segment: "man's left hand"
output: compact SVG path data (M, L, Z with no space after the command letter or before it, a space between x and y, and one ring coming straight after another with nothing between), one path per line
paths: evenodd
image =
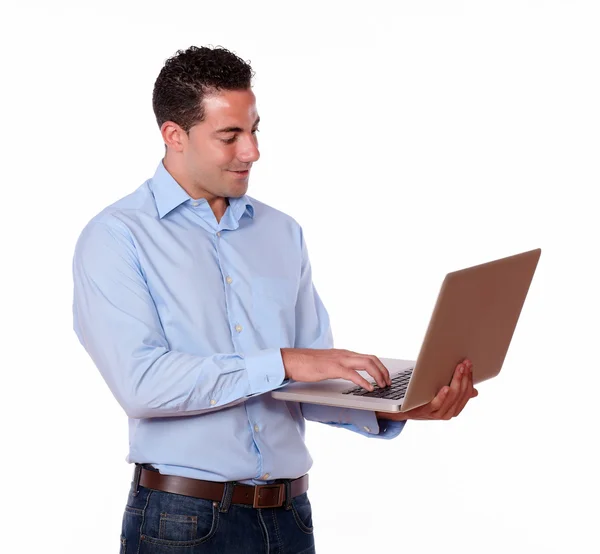
M472 370L472 362L468 359L466 359L457 366L451 383L449 387L443 387L431 402L408 411L392 413L384 412L376 412L376 418L397 421L402 421L410 419L429 420L448 420L459 415L466 405L468 401L478 395L478 391L473 387Z

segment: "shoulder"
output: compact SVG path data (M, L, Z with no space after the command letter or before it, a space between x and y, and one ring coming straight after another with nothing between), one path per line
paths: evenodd
M158 217L156 206L152 192L149 187L149 181L146 181L135 190L106 207L92 218L89 223L103 223L107 225L114 225L116 221L120 221L126 224L127 219L137 219L145 216Z
M129 194L119 199L103 209L91 218L85 226L84 231L89 228L106 226L115 229L124 229L128 227L131 222L147 217L158 218L158 215L153 195L149 187L149 181L146 181L135 190Z
M103 209L92 217L85 225L78 238L75 251L81 251L86 245L102 243L106 245L111 244L126 247L133 247L133 241L131 228L135 221L145 217L158 217L152 194L146 181L131 193L119 199Z

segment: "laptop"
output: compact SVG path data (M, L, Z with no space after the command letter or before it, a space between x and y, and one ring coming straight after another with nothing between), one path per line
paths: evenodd
M416 361L391 358L379 358L389 371L393 385L380 388L366 371L356 368L365 379L374 385L374 391L368 391L345 379L330 379L312 383L293 382L270 393L276 399L385 412L404 412L430 402L443 386L449 385L457 365L466 358L472 361L473 380L475 384L499 375L541 254L540 248L446 274L443 282L421 347Z

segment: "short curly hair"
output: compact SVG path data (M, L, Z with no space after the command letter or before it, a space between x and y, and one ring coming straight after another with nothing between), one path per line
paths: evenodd
M220 90L245 90L251 88L254 73L250 65L232 52L220 46L214 48L192 46L186 50L178 50L174 56L167 59L154 84L152 100L153 109L159 128L166 121L176 122L187 134L193 125L201 122L206 118L203 103L204 97Z

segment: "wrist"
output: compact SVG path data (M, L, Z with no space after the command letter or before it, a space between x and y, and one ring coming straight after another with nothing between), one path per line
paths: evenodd
M284 368L284 371L285 379L289 379L291 378L290 373L288 366L289 362L289 354L290 348L280 348L281 356Z

